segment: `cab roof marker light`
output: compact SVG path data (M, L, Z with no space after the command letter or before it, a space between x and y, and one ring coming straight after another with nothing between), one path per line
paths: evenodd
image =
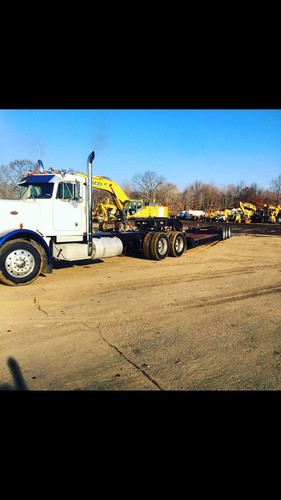
M65 177L65 175L69 174L73 175L82 176L86 178L87 178L86 174L84 174L80 172L76 173L71 170L67 171L68 170L61 170L50 168L48 170L38 171L40 170L31 171L31 170L24 174L24 177L26 177L34 175L46 175L55 174L62 175L62 177ZM111 180L109 177L108 180Z

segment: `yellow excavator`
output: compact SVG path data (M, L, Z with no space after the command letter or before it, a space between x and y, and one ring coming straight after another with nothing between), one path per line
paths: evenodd
M251 217L251 222L256 223L271 223L276 224L279 219L279 214L281 210L281 206L280 205L276 206L268 204L265 204L262 209L256 211Z
M103 190L111 194L114 203L111 203L109 199L105 202L99 202L93 209L93 216L96 217L98 213L101 219L105 222L115 219L117 210L125 219L156 217L168 217L168 207L157 204L154 199L151 203L146 203L142 200L131 200L123 190L116 182L109 178L104 176L92 176L92 188ZM86 174L78 173L86 178L87 178Z
M246 223L250 223L252 219L252 217L256 214L257 210L256 206L248 202L244 202L243 204L240 200L240 206L243 216L240 218L244 219L242 221Z
M105 221L116 218L116 212L118 211L125 214L127 219L136 218L161 217L168 217L168 207L157 204L154 199L152 202L146 203L142 200L131 200L119 185L111 179L106 177L96 176L92 178L92 187L109 192L112 196L114 204L112 204L108 199L107 202L100 202L93 210L95 214L99 208L102 212L103 221Z
M278 206L270 205L265 204L263 210L265 222L272 223L276 223L277 221L277 219L281 209L281 207L279 204Z

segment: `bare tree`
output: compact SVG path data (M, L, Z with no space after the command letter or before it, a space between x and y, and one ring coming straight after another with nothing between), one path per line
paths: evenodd
M275 205L278 206L281 202L281 173L276 179L272 179L270 186L271 189L276 197L275 201Z
M235 193L236 201L236 205L239 204L239 200L241 200L242 196L242 192L245 186L245 183L242 179L236 186Z
M230 208L234 208L238 207L240 198L238 197L237 196L237 188L234 184L229 184L220 191L221 195L220 201L220 205L218 209Z
M240 195L240 201L245 202L243 203L248 202L254 204L258 209L262 208L262 207L264 203L262 193L263 193L262 188L259 187L256 183L252 183L250 187L246 186L241 190Z
M192 204L189 208L197 210L202 210L203 204L203 183L200 181L196 180L193 184L189 186L189 190L191 195Z
M147 197L150 200L157 197L158 189L164 184L166 180L164 176L160 176L155 172L151 171L147 171L143 174L135 174L132 179L133 187L134 190L139 193L139 196L143 198Z
M181 209L181 195L178 188L175 184L165 182L158 188L157 195L157 202L165 206L168 206L169 212L174 214L178 213Z
M188 185L184 190L182 194L182 208L183 210L187 210L193 208L193 193Z
M130 183L128 182L124 182L121 186L123 190L128 196L131 199L136 199L138 197L137 193L134 193L134 191Z
M202 210L207 211L211 209L214 209L218 207L220 198L220 190L212 184L204 184L202 187Z
M0 166L0 195L3 200L9 198L13 199L17 197L18 189L17 184L26 173L30 170L37 170L37 163L35 163L30 160L15 160L7 166L3 165Z

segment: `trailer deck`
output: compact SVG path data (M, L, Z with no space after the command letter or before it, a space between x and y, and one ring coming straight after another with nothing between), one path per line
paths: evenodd
M203 245L208 244L228 238L231 236L231 232L227 228L221 227L197 227L197 226L190 229L186 229L184 233L186 238L186 243L187 249L194 248Z

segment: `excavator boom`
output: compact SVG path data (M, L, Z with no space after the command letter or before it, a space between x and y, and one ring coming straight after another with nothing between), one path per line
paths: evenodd
M106 191L112 194L114 202L118 210L122 213L124 212L124 208L129 201L129 198L120 186L110 178L103 176L92 176L92 187ZM84 177L87 179L87 175L83 173L77 174Z

